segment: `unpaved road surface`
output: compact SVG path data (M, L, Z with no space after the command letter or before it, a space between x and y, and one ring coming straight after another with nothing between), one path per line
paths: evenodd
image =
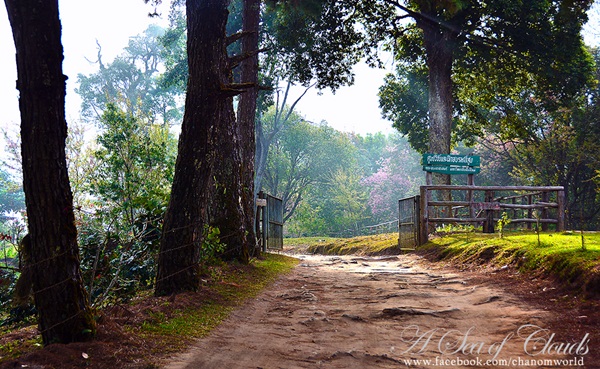
M413 254L394 257L341 257L301 256L302 262L292 273L281 278L267 290L238 310L209 336L201 340L188 352L172 359L165 369L200 368L403 368L467 368L544 368L597 367L592 363L582 362L591 348L588 337L567 340L553 333L552 328L546 326L550 313L523 303L509 292L476 283L448 270L433 267ZM564 355L569 349L573 355Z

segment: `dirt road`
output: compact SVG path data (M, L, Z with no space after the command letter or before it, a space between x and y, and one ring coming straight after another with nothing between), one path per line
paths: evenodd
M208 337L201 340L188 352L171 360L166 369L199 368L391 368L405 367L420 368L500 368L515 367L538 368L565 368L580 365L591 348L588 335L566 341L545 324L551 320L548 312L523 303L508 292L476 283L444 269L435 268L413 254L386 258L302 256L301 264L290 274L279 280L266 291L237 311ZM584 367L594 367L584 362Z

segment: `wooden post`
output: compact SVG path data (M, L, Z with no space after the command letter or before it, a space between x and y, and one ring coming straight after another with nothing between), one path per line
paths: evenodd
M515 209L513 209L513 219L516 219L518 215L518 211L515 207ZM516 199L517 198L513 197L511 202L513 203L511 204L516 204Z
M263 252L267 252L267 242L268 222L266 200L267 197L263 191L260 191L258 195L259 199L264 199L266 203L262 206L260 211L262 227L261 233L261 237Z
M417 246L422 245L424 242L421 241L421 228L420 230L421 224L421 206L420 202L421 196L417 195L415 198L414 206L413 221L415 229L416 237L416 242Z
M428 191L425 187L421 186L420 189L420 231L419 229L420 235L420 245L424 244L428 242L428 229L429 225L428 218Z
M398 250L400 250L402 246L402 237L401 233L402 229L401 225L403 217L402 210L400 206L402 200L398 200L398 221L397 225L398 231ZM418 228L417 227L417 232L421 231Z
M564 190L561 190L557 191L557 197L558 211L557 218L558 222L557 227L557 231L561 232L566 230L565 229L565 197Z
M469 202L469 217L471 218L475 218L475 210L472 204L473 204L473 190L468 189L466 193L466 201ZM468 174L467 177L467 185L470 186L474 186L474 175L472 174Z
M483 229L483 233L494 233L494 210L490 209L484 211L486 211L486 219L484 223ZM494 199L494 191L489 190L485 190L485 202L488 203L492 203Z
M541 193L541 196L542 202L547 203L549 202L549 193L545 191ZM548 207L543 207L541 213L541 219L548 219L549 215L548 214ZM542 231L548 231L548 223L542 223Z
M531 208L530 207L527 211L527 219L532 219L533 213ZM528 200L528 205L532 205L532 195L528 195L530 196L527 196ZM532 224L533 223L529 222L527 224L527 229L530 230L532 229Z
M261 221L262 207L259 205L260 193L257 196L255 203L255 223L254 227L255 231L255 235L257 243L257 248L262 251L262 242L261 225Z

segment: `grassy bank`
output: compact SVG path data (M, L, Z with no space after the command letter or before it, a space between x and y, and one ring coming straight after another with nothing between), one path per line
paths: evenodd
M581 234L576 232L565 232L563 233L543 233L539 235L532 233L507 233L502 239L496 234L456 234L434 239L424 246L420 251L433 253L437 259L449 260L457 264L478 264L494 267L513 266L523 273L542 274L556 278L560 283L590 294L600 294L600 233L585 233L583 237L583 248Z
M347 255L351 254L366 255L383 255L396 254L400 251L398 248L398 233L387 234L364 236L349 238L310 238L288 239L284 240L284 248L286 249L301 246L303 245L308 253L331 255Z
M0 368L27 365L34 368L37 364L68 369L80 367L97 368L131 367L132 363L143 363L134 367L157 368L157 363L167 356L185 350L193 340L205 336L225 319L235 308L256 295L281 275L290 271L297 265L299 260L281 255L266 254L262 260L256 260L249 265L225 264L207 269L199 292L186 293L165 297L155 297L148 291L129 304L117 304L98 312L98 337L90 342L65 345L52 345L45 349L41 348L37 330L32 326L14 330L4 329L0 334ZM86 357L81 356L83 351Z
M500 268L506 266L517 268L520 272L535 275L541 274L555 278L563 285L591 295L600 295L600 233L588 232L584 234L584 249L582 245L582 236L579 232L543 233L539 235L539 244L537 233L507 232L502 239L496 234L485 234L469 232L449 234L434 239L416 251L427 256L434 260L444 260L456 265L477 265L483 268ZM344 255L348 254L375 255L399 254L396 232L382 235L357 237L346 239L335 239L313 238L286 240L285 245L304 246L307 252L329 255Z

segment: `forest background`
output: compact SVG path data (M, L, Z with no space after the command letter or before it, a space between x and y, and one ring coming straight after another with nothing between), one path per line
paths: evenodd
M78 75L76 92L81 98L81 119L69 121L67 148L69 175L73 192L85 284L94 304L100 306L115 299L127 299L139 289L151 287L156 273L155 261L163 215L167 206L177 151L177 136L183 113L186 71L181 68L185 55L185 19L176 6L171 10L169 27L151 26L131 38L127 47L114 60L106 60L99 43L92 73ZM276 51L261 56L261 78L275 87L261 95L257 124L256 188L283 199L287 236L350 236L367 232L370 226L397 220L397 199L416 194L424 179L419 157L423 149L418 123L427 117L426 77L418 64L399 60L380 88L379 97L382 113L399 132L359 134L334 129L324 121L307 120L298 108L303 95L291 96L288 90L295 84L312 91L324 86L292 78ZM483 85L456 85L456 126L461 134L453 142L454 153L481 155L483 171L476 176L476 183L482 185L560 185L566 187L568 228L597 230L600 225L600 133L598 95L600 52L590 46L589 53L594 65L594 77L576 97L556 102L560 109L551 110L535 98L526 74L522 75L524 82L511 91L511 103L484 112L470 110L474 106L485 106L490 102L476 92L485 90ZM0 210L2 214L0 255L3 265L2 309L6 321L18 320L32 312L32 305L14 309L9 301L18 275L17 245L26 232L23 191L21 183L19 137L12 131L5 131L7 156L0 171ZM263 41L267 44L281 32L283 18L275 16L265 19ZM239 2L233 1L229 28L239 27ZM470 113L490 122L488 127L463 124L471 118ZM219 253L219 241L206 248L203 258L210 259ZM335 89L352 80L351 76L330 85ZM459 70L455 78L459 82L469 71ZM458 184L467 180L458 176L453 179ZM496 82L501 83L506 76L498 75Z

